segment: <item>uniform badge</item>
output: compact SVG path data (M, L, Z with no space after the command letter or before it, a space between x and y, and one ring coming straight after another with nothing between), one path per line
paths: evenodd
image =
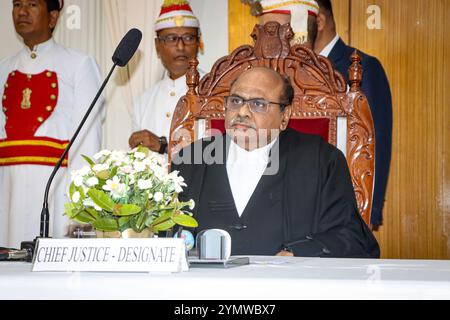
M179 27L183 27L184 25L185 18L182 16L176 16L175 18L174 16L174 21L176 26Z
M21 108L25 110L30 109L31 107L31 100L32 90L28 88L27 88L23 90L23 95L21 104Z

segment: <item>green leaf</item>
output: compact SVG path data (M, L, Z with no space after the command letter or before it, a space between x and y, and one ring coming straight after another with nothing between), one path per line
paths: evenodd
M94 203L104 210L111 213L114 211L115 202L111 199L109 197L105 192L98 190L94 189L90 189L88 192L88 196L92 199Z
M172 212L169 212L158 218L152 223L151 227L155 232L164 231L171 229L176 224L172 219Z
M138 219L136 221L136 228L134 230L137 232L142 232L145 227L145 223L146 215L137 215Z
M87 209L86 207L86 211L91 215L94 220L96 220L100 218L99 213L100 212L98 212L93 208L88 207Z
M105 180L109 179L110 175L110 171L108 170L104 170L102 171L96 172L96 177L100 179Z
M159 224L172 219L172 212L168 212L166 213L154 220L153 225Z
M120 219L119 217L118 224L119 222L119 227L121 228L125 225L129 223L131 219L131 217L121 217Z
M150 150L147 147L139 146L137 150L137 152L144 153L147 157L148 155Z
M74 212L75 206L71 203L66 203L65 206L65 214L69 219L73 219L75 217L75 213Z
M88 157L84 155L82 155L82 156L87 163L92 167L95 166L95 162Z
M116 175L118 171L118 167L113 167L110 173L109 172L109 177L107 178L112 178Z
M154 223L152 226L152 230L155 232L166 231L174 227L176 224L171 218L170 220L163 222L160 223L156 225Z
M76 192L77 190L80 194L80 203L82 203L86 198L85 191L84 193L83 187L79 186L81 187L76 187Z
M84 224L88 224L95 221L95 220L88 212L84 211L83 211L79 213L73 218L74 221L79 222Z
M70 186L69 191L70 201L72 201L73 195L76 192L76 188L74 183L72 182Z
M93 227L97 230L106 232L117 231L119 228L117 221L115 219L107 218L103 218L97 220L92 223Z
M188 215L178 215L174 217L173 216L173 221L177 224L186 227L193 228L197 228L198 226L198 222L192 217Z
M132 216L137 214L141 212L141 208L139 206L133 205L116 205L114 208L114 215L121 216Z
M152 223L154 222L154 218L151 216L150 216L146 219L145 224L146 227L151 227Z

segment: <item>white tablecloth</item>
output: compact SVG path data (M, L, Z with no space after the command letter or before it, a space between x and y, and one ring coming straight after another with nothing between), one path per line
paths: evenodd
M450 261L424 261L329 259L257 257L251 257L251 265L227 269L215 269L193 268L188 272L177 274L89 273L31 273L31 264L19 263L0 263L0 299L109 299L182 300L239 300L344 299L450 299Z

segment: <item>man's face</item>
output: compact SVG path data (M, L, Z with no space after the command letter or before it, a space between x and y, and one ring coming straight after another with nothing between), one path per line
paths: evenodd
M14 0L13 3L13 13L12 11L14 25L17 33L24 39L30 39L34 38L39 39L51 36L51 31L56 25L57 20L59 16L59 12L57 11L48 12L47 5L44 0Z
M291 16L290 14L272 13L266 13L268 14L264 14L259 17L259 24L264 25L268 22L270 22L272 21L280 23L280 25L283 25L291 22Z
M267 109L267 113L258 113L251 110L249 104L244 104L240 109L234 110L227 107L225 122L225 127L229 135L243 148L250 151L264 146L268 144L278 137L279 133L287 128L291 112L290 106L282 111L279 105L271 103ZM282 79L277 75L266 69L259 68L255 68L243 74L232 87L230 94L231 97L239 97L246 100L253 99L263 99L269 102L280 103L284 86Z
M164 29L158 32L158 36L155 42L157 52L164 66L169 72L172 79L176 79L182 76L187 72L189 65L189 61L197 57L199 45L198 36L198 29L189 27L176 27ZM188 39L190 37L195 39L195 41L191 43L186 43L181 39L176 40L175 42L171 41L176 37L181 37L183 36Z

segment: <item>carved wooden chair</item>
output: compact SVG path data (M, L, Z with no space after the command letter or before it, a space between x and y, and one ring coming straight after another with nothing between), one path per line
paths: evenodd
M252 34L255 43L254 47L247 45L239 47L229 55L217 61L210 72L200 80L196 61L191 61L187 76L188 94L181 98L176 108L172 121L169 155L176 153L183 147L198 139L205 138L210 128L224 130L225 105L224 99L229 93L231 84L239 75L250 68L264 66L272 68L281 74L289 76L295 91L292 116L290 127L301 132L320 135L330 143L340 148L346 156L352 179L360 212L366 223L370 224L375 165L375 139L373 121L367 100L360 88L362 73L361 60L356 51L352 57L353 62L350 71L350 86L349 91L343 76L336 71L328 59L316 56L314 52L302 46L289 47L293 33L289 24L282 26L274 21L263 25L256 25Z

